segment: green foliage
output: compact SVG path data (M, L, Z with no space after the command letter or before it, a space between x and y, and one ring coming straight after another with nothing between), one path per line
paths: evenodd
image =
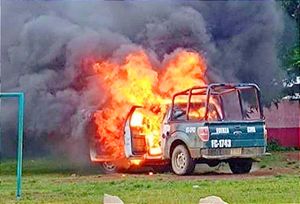
M286 10L289 16L293 18L297 21L299 22L300 18L300 0L281 0L280 3L282 7Z
M283 58L283 64L284 68L287 73L289 78L287 80L288 82L292 82L294 80L296 76L300 76L300 49L299 44L297 44L289 50L285 56Z
M282 152L276 151L272 152L271 153L271 154L267 156L262 157L259 163L260 168L271 168L284 167L285 165L285 159Z
M293 83L297 76L300 76L300 50L299 39L297 39L295 43L292 47L283 46L281 49L281 53L280 56L282 63L282 69L287 73L287 77L284 81L288 84ZM297 38L299 38L300 24L300 0L283 0L278 2L280 3L280 4L283 9L290 17L296 21L296 27L297 25L296 34ZM299 93L299 89L297 86L296 88L286 87L283 91L282 96L288 96L286 95L292 96L296 94L294 93ZM285 31L290 33L290 30Z
M289 147L285 147L281 146L277 140L273 139L269 141L268 140L267 148L267 152L286 151L295 151L295 148Z
M296 73L298 77L299 74L300 76L300 49L299 45L298 45L291 49L291 51L289 53L289 58L287 60L287 69L288 73Z

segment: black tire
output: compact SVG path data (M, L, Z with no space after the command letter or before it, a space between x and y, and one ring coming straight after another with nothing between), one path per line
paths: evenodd
M194 161L191 157L189 152L185 146L183 145L179 145L175 147L172 153L171 160L171 166L174 173L178 175L184 175L191 174L194 170L195 166L195 162Z
M99 165L100 167L102 172L106 174L112 174L118 172L118 169L116 165L112 162L103 162Z
M251 169L252 165L252 160L250 159L233 159L229 161L229 166L233 174L242 174L249 173Z

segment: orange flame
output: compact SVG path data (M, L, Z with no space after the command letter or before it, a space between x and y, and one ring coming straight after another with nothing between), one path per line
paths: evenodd
M132 162L130 163L137 166L141 164L142 160L134 159L129 161Z
M143 117L144 117L142 113L137 111L135 111L132 116L131 118L130 125L133 127L142 127L143 125Z
M160 144L160 127L164 112L166 108L164 104L169 103L173 94L196 85L206 85L205 75L206 67L205 62L201 55L195 52L180 49L168 56L161 64L162 67L156 67L151 63L150 59L144 50L136 51L128 54L122 62L117 62L110 60L100 60L93 64L92 67L104 89L107 96L106 102L102 109L94 112L94 119L97 129L97 138L108 153L114 158L124 157L123 136L124 121L132 105L137 105L145 107L139 112L134 113L131 120L131 126L140 126L145 135L148 153L152 155L157 155L161 154Z

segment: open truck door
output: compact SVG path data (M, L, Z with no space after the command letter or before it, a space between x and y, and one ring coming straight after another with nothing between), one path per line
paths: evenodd
M124 150L125 156L128 161L127 161L121 160L117 162L119 166L116 165L114 160L109 153L105 152L99 140L95 136L95 127L90 128L89 146L90 148L90 160L94 163L98 163L103 171L103 172L108 173L112 173L116 172L118 168L123 169L128 169L132 164L136 165L140 164L144 160L144 156L147 152L146 135L144 131L144 125L146 125L143 116L140 111L143 108L139 106L133 106L130 110L126 118L124 128ZM120 163L128 163L130 160L129 165L120 165Z
M155 171L160 172L166 171L169 168L166 168L166 161L162 157L162 152L161 145L157 146L153 146L153 139L151 136L151 131L149 134L149 128L150 126L147 115L144 108L140 106L133 106L130 111L125 122L124 133L124 142L125 154L126 158L130 161L131 165L136 165L151 166Z
M130 110L125 121L124 132L124 151L126 159L122 159L116 161L109 152L105 151L105 149L98 138L96 138L96 126L91 122L87 132L88 133L89 153L90 160L94 165L98 165L104 173L114 173L121 169L122 170L128 169L132 163L138 164L142 159L142 155L146 152L146 148L145 135L142 134L141 127L138 123L140 119L138 113L138 109L143 108L138 106L133 106ZM127 159L134 161L128 163Z
M128 115L125 123L124 134L125 154L127 158L136 157L141 157L145 154L147 153L146 134L144 131L144 121L143 114L139 111L143 108L139 106L133 106L130 111Z

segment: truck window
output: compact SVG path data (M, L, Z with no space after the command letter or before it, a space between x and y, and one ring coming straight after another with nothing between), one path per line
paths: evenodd
M189 120L204 120L206 108L205 109L205 104L203 103L190 103L189 118Z
M190 109L188 115L189 113L189 120L198 120L203 121L205 120L206 104L206 95L192 95L191 98ZM221 114L219 110L218 110L216 106L218 106L219 102L213 97L212 96L209 104L208 107L208 120L214 121L219 120L221 120Z
M186 103L181 103L179 104L175 104L173 110L173 119L176 120L184 120L186 119L187 105Z
M240 91L242 106L242 110L243 118L247 120L255 120L260 118L260 115L258 102L256 98L256 90L254 89L246 89Z
M206 109L205 105L206 97L205 95L192 95L191 98L190 103L190 107L188 115L189 116L189 120L199 120L201 121L205 119L205 113Z
M172 112L173 118L171 119L176 120L186 120L187 106L188 96L186 95L181 95L177 97L176 98L174 102L173 113Z
M242 120L242 116L240 108L239 98L238 97L237 92L233 91L234 92L227 93L222 95L223 105L224 116L224 120Z
M222 94L221 97L223 102L224 120L255 120L260 119L259 107L257 98L256 97L256 90L254 89L239 89L241 90L237 90L224 94Z
M211 96L209 105L208 106L208 120L211 121L223 120L224 117L223 114L221 107L221 102L219 97L217 96Z

